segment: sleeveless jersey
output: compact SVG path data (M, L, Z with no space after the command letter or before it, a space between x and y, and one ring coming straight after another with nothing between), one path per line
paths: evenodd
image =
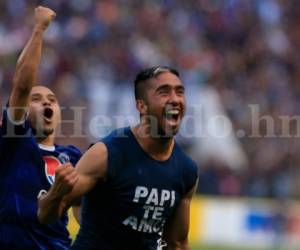
M141 147L136 140L130 128L123 128L114 131L107 137L102 140L108 149L107 176L105 181L100 182L84 197L81 218L81 226L72 249L131 250L154 250L161 249L162 242L161 237L164 227L174 212L179 202L195 184L197 177L197 166L189 157L185 155L176 143L169 159L165 161L157 161L150 157Z
M28 249L32 250L37 249L54 249L56 250L69 249L71 241L66 227L67 223L67 215L57 222L50 225L39 224L37 217L37 197L40 192L44 192L48 190L54 182L55 170L62 163L69 161L75 165L81 155L79 150L72 146L63 147L65 146L56 145L51 149L41 149L36 142L31 129L27 120L21 124L17 125L12 123L8 117L7 112L4 111L1 130L0 143L0 249L10 250L11 249Z

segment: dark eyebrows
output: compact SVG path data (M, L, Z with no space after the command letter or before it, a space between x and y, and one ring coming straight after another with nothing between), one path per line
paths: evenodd
M156 89L156 93L157 92L161 90L167 90L172 88L172 86L166 83L167 84L164 84L160 86ZM185 87L182 85L177 85L179 86L175 86L175 90L178 91L178 90L181 91L185 91Z
M39 97L43 96L39 93L35 93L31 94L32 99L34 97Z
M57 99L55 95L53 94L48 94L47 96L48 98L52 98Z
M42 97L42 94L38 93L33 93L31 96L31 98L37 97L40 98ZM47 98L52 98L57 99L55 95L50 93L50 94L47 95Z
M160 86L156 89L156 93L157 92L161 90L166 90L171 88L172 87L168 84L164 84Z
M185 87L182 85L178 85L180 86L176 86L175 89L178 90L185 92L183 91L185 91Z

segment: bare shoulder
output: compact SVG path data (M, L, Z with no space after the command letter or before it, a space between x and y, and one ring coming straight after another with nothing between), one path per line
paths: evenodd
M89 151L94 154L98 154L101 153L102 155L105 154L107 158L107 155L108 153L106 145L102 142L101 143L100 141L96 143L91 146L88 151Z
M101 179L106 177L108 152L107 148L105 144L101 142L97 142L84 153L82 157L79 161L76 166L77 171L81 174L91 176L98 179L99 178Z

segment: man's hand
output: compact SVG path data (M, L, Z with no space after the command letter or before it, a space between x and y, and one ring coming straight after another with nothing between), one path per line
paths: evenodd
M50 190L51 194L55 197L62 197L67 194L70 193L78 180L78 175L71 163L66 163L56 169L55 174L55 180L53 185Z
M50 22L54 19L56 15L54 11L49 8L41 6L37 6L39 7L35 8L35 22L37 26L42 28L45 29L49 26Z
M38 220L42 223L52 223L63 216L68 209L81 199L82 196L94 188L98 181L99 180L105 180L107 173L107 161L108 153L105 144L98 142L87 151L78 162L75 169L70 164L66 164L58 168L56 171L55 181L49 192L39 198Z
M79 178L78 174L74 168L70 163L66 163L56 169L55 174L55 180L53 185L50 189L48 193L45 194L40 197L38 203L39 203L39 207L37 215L40 222L45 224L54 222L54 221L62 216L67 210L65 202L63 202L64 196L70 193L73 189Z

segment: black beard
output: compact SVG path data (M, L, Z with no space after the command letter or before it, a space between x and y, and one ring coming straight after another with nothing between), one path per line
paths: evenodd
M151 136L151 137L155 138L166 139L170 139L174 137L177 133L177 129L176 131L172 131L174 130L172 129L171 128L167 130L167 131L162 128L159 126L156 128L151 128L150 132Z

